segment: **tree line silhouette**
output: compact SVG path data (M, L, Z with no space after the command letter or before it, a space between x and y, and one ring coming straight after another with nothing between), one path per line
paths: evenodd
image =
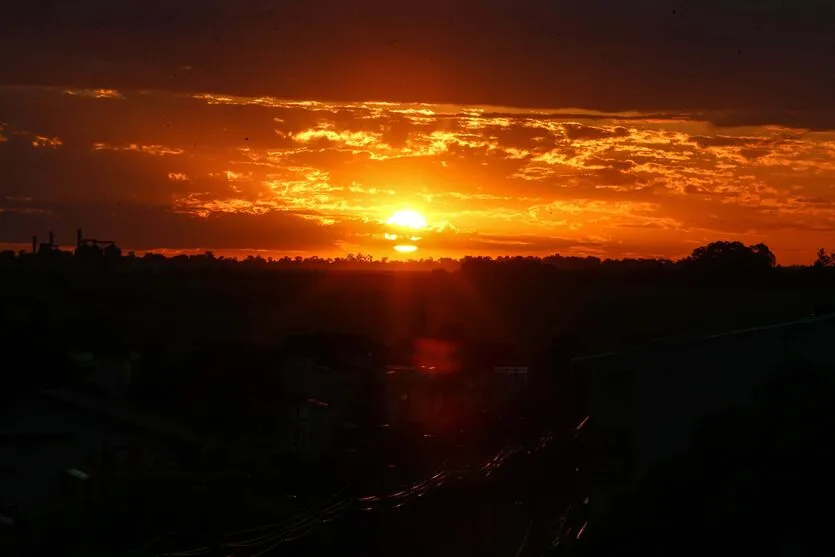
M582 270L623 270L646 271L685 270L699 272L760 273L778 267L775 255L764 243L746 245L738 241L716 241L696 248L689 255L676 260L667 258L602 258L594 256L566 256L559 254L544 256L468 256L458 259L449 257L393 260L386 257L378 258L362 253L350 253L344 257L288 256L278 257L251 255L241 258L215 255L212 251L196 254L181 254L169 256L156 252L149 252L139 255L131 251L124 255L118 248L106 249L92 249L84 245L73 252L52 248L35 253L24 251L16 252L9 250L0 252L0 265L6 267L16 265L52 263L109 263L140 267L203 268L210 267L221 268L226 267L280 269L384 269L435 270L477 272L498 268L519 270L545 268L569 271ZM816 268L835 267L835 254L829 254L821 247L812 266Z

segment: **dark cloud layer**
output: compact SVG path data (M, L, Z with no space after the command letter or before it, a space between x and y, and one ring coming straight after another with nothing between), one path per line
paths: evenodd
M805 119L808 127L817 126L817 111L831 111L835 80L830 61L835 53L835 4L824 0L742 0L705 0L686 4L671 0L565 0L460 0L431 0L417 4L376 0L283 0L248 0L110 1L100 0L15 2L0 7L0 28L5 44L0 54L0 79L4 85L37 84L88 87L196 90L309 99L419 101L522 106L575 107L608 110L750 110L748 120L784 118L791 114Z

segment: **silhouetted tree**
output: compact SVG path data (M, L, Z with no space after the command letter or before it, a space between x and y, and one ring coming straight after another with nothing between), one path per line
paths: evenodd
M835 256L832 254L827 254L824 248L820 248L817 253L816 259L813 266L818 268L835 266Z
M169 256L147 252L140 258L130 252L125 257L117 247L91 241L78 247L74 265L86 265L96 261L108 260L108 267L123 265L136 269L152 269L157 272L167 268L182 270L203 268L279 269L330 269L443 270L449 272L459 271L471 278L524 280L532 279L532 285L538 280L552 278L555 270L564 278L570 273L581 281L593 279L642 281L671 276L686 276L690 273L757 274L776 266L776 257L764 243L746 245L738 241L718 241L696 248L688 257L675 261L664 258L623 257L602 259L595 256L568 256L554 254L543 257L531 256L466 256L460 259L446 257L399 261L384 257L376 260L370 254L354 253L342 257L330 258L293 256L267 257L252 254L242 258L215 256L211 251L190 255L182 254ZM19 254L9 251L3 253L0 260L5 267L32 264L42 268L70 264L63 251L55 250L54 258L33 257L30 251L22 250ZM835 267L835 254L820 249L813 267ZM796 271L805 266L795 266Z
M559 254L554 254L543 258L543 262L559 269L570 270L577 270L598 268L601 264L600 258L592 256L583 257L573 256L563 256Z
M717 241L694 249L691 255L683 261L687 267L708 272L725 272L736 273L759 272L773 268L776 264L776 258L769 248L763 243L747 246L738 241Z

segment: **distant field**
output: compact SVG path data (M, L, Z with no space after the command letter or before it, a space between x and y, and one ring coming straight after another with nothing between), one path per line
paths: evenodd
M5 331L34 329L57 340L145 339L152 338L199 342L211 339L270 341L292 332L315 331L340 331L367 334L387 343L410 335L415 329L422 304L425 308L430 332L449 322L460 322L472 338L513 341L524 346L538 346L553 336L572 331L584 338L590 351L659 336L713 332L809 316L815 303L835 305L835 290L819 286L702 287L682 284L652 285L637 282L604 284L573 280L560 281L544 277L472 279L459 273L393 272L283 272L251 270L243 272L101 275L15 273L0 277L0 303Z

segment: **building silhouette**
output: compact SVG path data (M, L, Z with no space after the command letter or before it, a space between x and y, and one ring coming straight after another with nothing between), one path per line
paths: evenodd
M76 257L86 259L97 259L101 258L114 259L118 259L122 254L121 249L111 240L102 240L90 238L84 238L82 230L78 228L76 247L75 253Z
M37 235L33 235L32 240L32 251L33 255L44 257L52 256L59 251L59 246L55 244L54 235L52 231L49 231L48 236L48 242L43 242L39 243Z

